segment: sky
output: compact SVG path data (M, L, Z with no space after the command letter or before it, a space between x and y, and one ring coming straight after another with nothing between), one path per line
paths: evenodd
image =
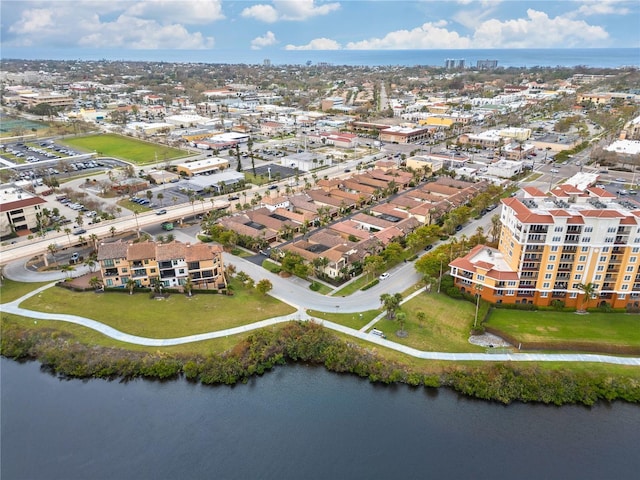
M220 0L1 0L0 5L0 38L2 49L16 56L34 49L64 50L70 53L84 49L105 50L226 50L271 52L275 51L332 50L487 49L546 48L640 48L640 2L623 0L513 0L509 1L497 0L282 0L242 1Z

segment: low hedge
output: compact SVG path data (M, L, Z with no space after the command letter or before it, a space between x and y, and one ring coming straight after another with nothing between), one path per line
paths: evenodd
M380 282L379 279L374 279L374 280L362 287L361 290L364 291L369 289L373 287L379 283Z

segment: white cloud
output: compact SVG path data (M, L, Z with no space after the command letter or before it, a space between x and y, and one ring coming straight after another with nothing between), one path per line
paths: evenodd
M248 18L253 18L260 21L268 23L273 23L277 21L279 17L278 12L272 6L268 5L256 5L244 9L241 13L242 16Z
M292 45L286 45L285 50L337 50L341 49L340 44L334 40L326 38L317 38L305 45L298 46Z
M341 8L339 3L328 3L316 5L315 0L274 0L273 5L259 4L244 9L241 13L242 17L250 18L269 23L275 22L279 20L292 21L301 21L309 19L313 17L326 15Z
M222 11L222 0L145 0L129 6L123 14L128 16L141 17L148 19L154 19L163 24L175 22L177 19L182 24L207 24L215 21L224 19L225 17Z
M455 31L450 31L442 27L446 26L446 22L439 21L434 23L429 22L411 30L400 30L389 33L381 38L376 38L355 42L351 42L346 45L347 49L420 49L432 49L445 48L449 49L466 48L471 48L472 46L469 38L461 36Z
M100 24L94 31L86 34L79 39L78 44L82 46L99 48L104 47L121 47L131 49L207 49L214 47L214 37L205 37L199 32L191 33L183 26L179 24L161 25L153 20L148 20L122 15L114 22Z
M202 16L209 20L220 18L219 1L169 2L162 0L134 3L127 1L100 2L79 0L72 2L56 2L54 8L27 8L22 11L19 19L6 29L12 36L6 40L6 45L17 46L49 45L59 47L85 46L90 47L116 47L139 49L198 49L213 48L214 38L198 32L191 32L181 23L176 23L176 19L184 20L175 7L191 9L185 17L187 23L199 23ZM155 11L147 16L154 18L145 18L127 13L139 11L139 15L148 15L142 10L155 6ZM38 5L53 5L54 2L39 2ZM35 5L32 1L28 6ZM201 9L213 10L206 12Z
M9 31L18 34L23 35L38 34L44 29L53 27L53 21L54 11L47 9L31 9L33 10L24 11L19 21L9 27Z
M275 36L272 31L267 31L264 36L254 38L251 43L251 50L258 50L262 48L276 44L278 42Z
M626 15L631 11L624 6L620 6L621 3L628 3L617 0L586 0L575 13L582 16L603 15Z
M609 39L609 35L602 27L590 25L583 21L560 16L551 18L544 12L528 9L526 18L502 21L493 19L484 22L478 26L473 35L473 47L478 48L531 48L586 47L604 46L605 42Z

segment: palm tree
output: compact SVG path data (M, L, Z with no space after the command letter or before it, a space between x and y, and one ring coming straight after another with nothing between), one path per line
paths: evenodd
M586 307L590 299L593 298L596 293L597 288L596 284L590 282L586 284L580 284L576 287L583 292L583 297L580 308L578 310L579 313L586 313Z
M58 246L54 243L55 244L51 244L47 247L49 252L51 253L54 263L56 262L55 254L58 250Z
M111 234L111 238L112 237L115 235L116 230L115 226L111 226L109 230Z
M190 298L192 296L193 284L191 277L187 277L186 281L184 285L184 289L187 293Z
M392 294L385 293L380 296L380 300L383 306L386 311L386 315L387 319L392 320L395 318L397 310L399 309L402 298L402 294L398 293Z
M76 268L71 265L64 265L61 269L61 271L65 272L67 277L67 278L71 278L73 270L74 272Z
M131 295L133 294L133 291L136 285L136 282L130 278L129 278L126 283L126 287L128 288L130 296Z
M96 275L89 280L89 285L95 290L99 290L102 286L102 282Z
M72 231L68 228L66 228L65 227L64 232L67 236L68 238L68 242L70 246L71 244L70 235Z

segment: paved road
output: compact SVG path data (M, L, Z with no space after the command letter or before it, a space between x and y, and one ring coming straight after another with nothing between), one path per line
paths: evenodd
M251 324L219 331L168 339L157 339L142 337L126 334L94 320L78 316L62 314L51 314L20 308L19 304L28 298L37 294L44 290L52 287L56 283L51 283L35 290L15 301L2 305L2 311L39 320L63 321L88 327L116 340L139 345L150 346L170 346L223 337L253 330L280 323L296 320L311 320L305 312L300 310L293 314L261 321ZM521 362L586 362L640 366L640 358L584 354L585 355L565 354L470 353L426 352L409 347L328 321L320 321L322 325L328 328L421 359L452 361L498 361Z

